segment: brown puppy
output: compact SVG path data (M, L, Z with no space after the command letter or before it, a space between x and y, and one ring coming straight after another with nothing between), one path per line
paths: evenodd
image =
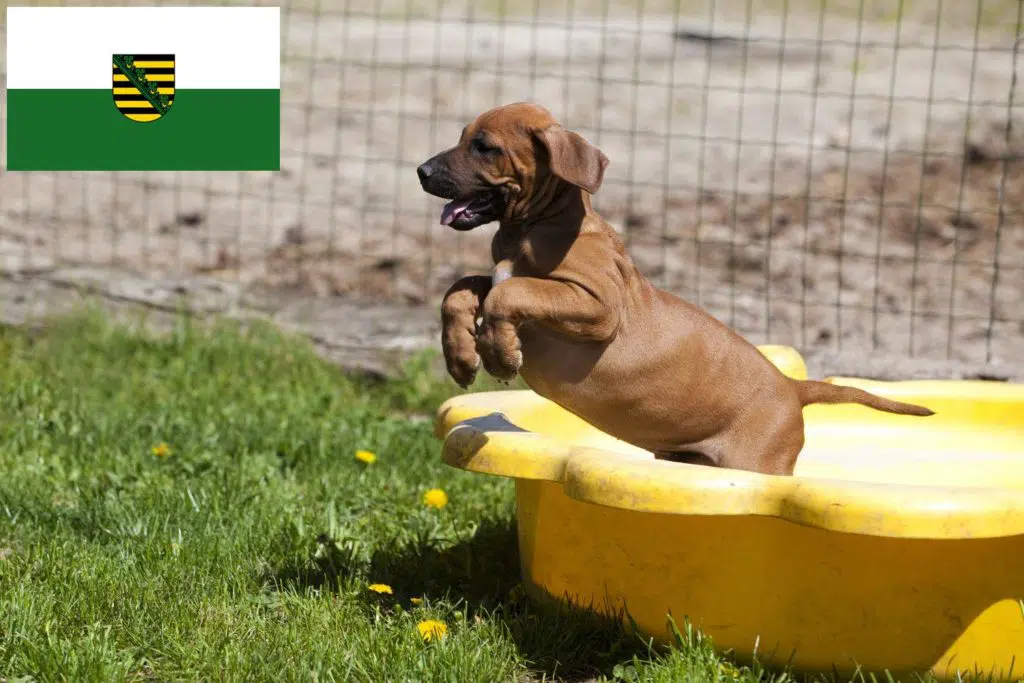
M664 457L771 474L790 475L804 443L803 406L812 403L857 403L888 412L924 416L933 414L926 408L890 400L854 388L787 378L758 349L705 311L652 285L634 266L616 232L591 207L591 196L601 185L608 158L579 135L561 127L547 110L534 104L518 103L487 111L463 130L459 144L429 159L417 169L424 191L451 201L443 208L441 222L457 230L468 230L496 220L501 222L492 244L494 275L463 277L447 291L442 305L443 349L449 374L464 388L473 382L480 363L494 377L510 381L518 372L533 390L607 433Z

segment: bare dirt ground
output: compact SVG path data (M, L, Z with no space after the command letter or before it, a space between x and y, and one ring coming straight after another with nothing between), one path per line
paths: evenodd
M432 8L410 3L330 5L297 4L285 12L282 43L283 159L281 173L0 174L0 266L10 278L79 265L151 278L202 276L242 290L258 289L295 297L338 297L365 307L385 302L435 310L441 293L460 274L487 269L491 226L461 236L438 225L441 202L422 195L413 172L417 163L454 142L463 125L491 105L527 99L542 103L604 150L612 162L594 205L622 232L640 269L659 284L702 304L757 342L789 343L808 351L850 350L882 356L1013 364L1024 362L1024 92L1011 93L1017 2L959 3L938 18L926 8L893 15L892 3L868 2L861 22L857 4L793 2L784 21L777 4L719 0L711 11L696 5L678 18L657 3L578 3L503 11L456 3Z

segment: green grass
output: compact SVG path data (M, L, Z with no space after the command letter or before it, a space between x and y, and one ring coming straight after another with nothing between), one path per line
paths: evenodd
M511 482L473 475L443 465L428 418L455 385L429 374L430 358L420 358L396 381L377 383L350 378L319 359L306 344L264 328L178 326L170 335L150 336L88 314L55 322L40 334L0 330L0 652L0 679L50 681L203 680L509 681L514 680L759 680L768 676L760 670L731 668L691 631L670 651L652 651L629 629L585 611L529 603L519 589ZM423 643L415 625L428 617L446 622L449 634L438 642ZM422 504L423 493L434 486L447 491L450 503L438 511ZM369 466L353 458L357 449L372 450L379 458ZM379 596L366 587L375 582L390 584L395 594ZM171 450L161 458L152 451L162 442Z

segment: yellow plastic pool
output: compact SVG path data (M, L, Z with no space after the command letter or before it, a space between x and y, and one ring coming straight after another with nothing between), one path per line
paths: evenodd
M888 670L894 674L931 671L941 678L980 671L1001 680L1021 678L1024 668L1024 385L977 381L924 381L880 382L849 378L830 379L933 408L937 415L924 419L892 415L853 405L816 405L805 408L807 441L793 477L780 477L654 460L651 454L603 434L567 411L527 390L463 394L441 405L436 424L445 462L458 468L515 479L521 574L530 589L614 613L625 608L644 632L667 643L669 613L681 627L684 617L737 657L808 671ZM803 360L789 347L764 346L760 350L790 376L807 377Z

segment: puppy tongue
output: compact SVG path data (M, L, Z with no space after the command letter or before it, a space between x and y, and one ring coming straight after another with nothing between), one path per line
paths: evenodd
M450 202L443 207L441 218L441 225L450 225L456 217L465 211L472 201L472 198L456 200Z

